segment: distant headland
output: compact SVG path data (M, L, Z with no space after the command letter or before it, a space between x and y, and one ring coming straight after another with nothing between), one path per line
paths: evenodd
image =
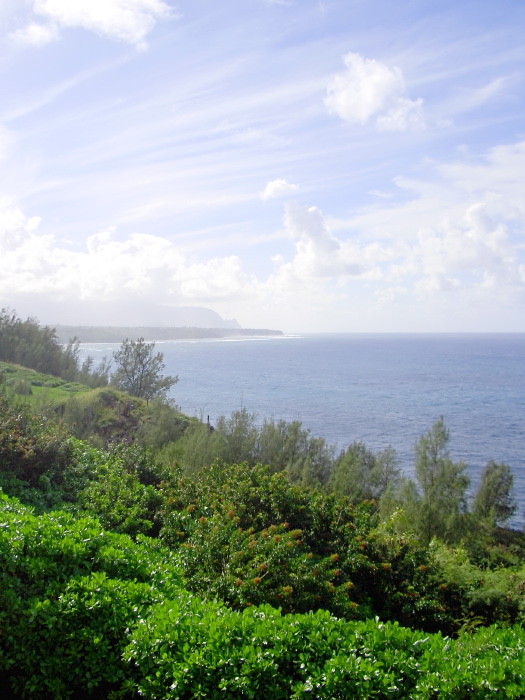
M263 329L219 328L181 327L130 327L96 326L56 326L56 332L59 342L66 343L72 338L77 337L81 343L95 343L99 342L120 343L126 338L133 340L143 338L148 341L158 341L202 339L223 339L241 337L255 337L284 336L283 332L279 330Z
M45 323L55 328L59 342L66 343L71 339L76 337L83 343L105 342L110 343L120 343L125 339L136 340L141 337L148 341L182 340L189 339L219 339L224 338L282 336L283 332L279 330L252 328L242 328L235 319L225 319L215 311L205 307L174 306L136 301L89 302L85 301L70 304L64 302L46 305Z

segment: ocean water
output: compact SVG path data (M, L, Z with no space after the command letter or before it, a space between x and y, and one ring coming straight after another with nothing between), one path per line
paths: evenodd
M356 439L375 451L391 446L396 449L403 468L408 474L413 473L414 443L442 415L450 432L450 452L452 459L466 462L474 489L481 471L489 459L507 463L513 470L519 510L511 525L522 527L525 513L525 334L411 335L331 334L278 337L259 339L157 342L157 349L163 353L167 373L179 375L179 382L172 388L172 397L184 413L216 421L217 417L243 407L256 414L260 423L265 418L299 420L312 433L343 449ZM84 344L81 351L97 358L110 353L118 345Z

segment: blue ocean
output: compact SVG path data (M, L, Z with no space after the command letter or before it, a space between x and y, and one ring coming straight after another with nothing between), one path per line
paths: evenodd
M342 449L354 441L361 441L374 451L391 446L396 450L404 470L412 474L414 443L442 415L450 432L450 452L452 459L466 462L475 489L479 474L489 459L507 463L513 469L519 509L512 526L522 526L525 513L525 334L412 335L408 334L330 334L241 339L157 342L157 349L163 352L167 373L179 375L179 382L173 387L172 397L184 413L216 421L217 417L243 407L258 417L301 421L304 427ZM119 346L105 344L85 344L81 350L98 358Z

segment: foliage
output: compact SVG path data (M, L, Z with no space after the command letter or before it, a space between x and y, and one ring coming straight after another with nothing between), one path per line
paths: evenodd
M439 418L428 433L420 438L415 447L415 472L421 495L418 511L419 531L427 542L437 536L449 541L455 537L461 520L461 515L466 509L466 492L469 485L469 479L465 472L465 464L455 463L450 459L448 451L449 433L445 426L443 418Z
M146 448L157 450L170 443L175 442L183 436L190 423L190 419L176 412L172 405L158 399L151 402L148 412L138 426L135 437L135 441L140 445Z
M161 513L161 539L172 547L179 547L188 585L192 590L220 597L238 610L247 605L266 603L280 606L285 612L300 612L322 608L349 619L378 614L387 619L395 619L427 629L453 629L453 622L444 611L440 598L439 586L430 579L431 567L424 549L412 538L391 533L386 538L378 526L377 510L372 502L354 506L348 500L304 490L290 484L283 473L273 475L267 466L216 465L201 472L197 481L182 477L163 487L163 507Z
M270 700L313 698L320 700L386 698L425 700L435 697L481 699L502 697L521 698L525 690L523 667L524 633L520 627L502 631L492 628L455 642L438 635L427 636L392 624L384 624L372 619L365 622L350 623L333 618L325 611L304 615L284 616L268 606L250 608L237 615L221 606L192 598L154 606L149 617L136 626L124 657L136 665L139 692L147 698L247 700L264 696Z
M47 326L41 327L35 318L29 318L24 321L16 315L16 312L3 308L0 312L0 359L17 363L36 370L59 376L62 372L71 370L74 366L70 356L64 352L59 343L54 329Z
M328 489L342 496L347 496L352 502L356 503L363 500L380 499L389 486L394 487L399 483L401 469L395 452L391 447L375 455L363 442L354 442L347 449L343 451L335 461L328 483Z
M31 406L31 411L66 425L71 434L80 439L87 440L101 447L107 447L111 442L120 441L128 443L134 442L157 451L169 443L180 439L190 424L198 424L197 420L182 415L169 403L156 399L148 405L145 400L137 398L111 387L90 388L77 382L67 382L62 379L11 364L0 362L0 393L15 400L22 399ZM13 392L19 384L31 390L23 394Z
M133 441L142 422L147 418L147 408L145 402L137 398L132 398L127 394L111 387L105 387L83 394L75 394L51 407L53 414L70 427L71 432L78 438L91 440L96 444L104 446L116 441L129 442Z
M0 486L10 493L22 496L26 495L29 501L42 507L54 505L57 501L54 489L62 484L64 471L70 462L72 454L72 446L65 431L44 417L32 415L27 405L9 401L6 397L0 395Z
M40 326L37 320L33 318L23 320L17 316L16 312L3 307L0 311L0 360L16 363L40 372L60 377L67 381L81 381L92 386L100 386L108 383L108 366L103 364L101 368L94 369L92 357L85 361L80 368L79 363L79 342L77 338L73 338L63 347L59 342L55 329L48 326Z
M88 385L93 388L105 387L109 384L111 373L111 358L105 357L96 365L93 357L88 355L79 367L77 377L77 381ZM78 366L78 354L76 357Z
M517 505L513 496L513 475L508 465L504 464L499 464L491 459L487 464L481 476L480 484L474 498L473 513L480 519L487 519L494 524L502 525L517 511Z
M169 389L178 381L178 377L168 376L163 376L164 365L162 353L155 353L155 343L147 343L142 337L136 341L125 339L118 350L113 353L113 360L117 366L112 378L112 383L120 389L132 395L149 401L154 398L165 397Z
M455 463L451 460L448 451L449 433L441 417L427 433L418 440L415 446L415 482L406 478L401 479L397 488L393 483L385 490L382 499L381 509L383 517L401 507L411 530L427 545L436 536L449 543L460 541L468 524L466 495L469 484L469 479L465 472L467 466L461 462Z
M23 502L35 506L40 512L69 502L69 507L88 512L99 516L104 525L116 531L135 535L141 533L156 534L155 515L160 505L160 496L156 487L162 479L164 472L145 451L135 446L115 445L106 450L96 449L70 437L65 430L42 416L34 416L27 405L14 403L0 395L0 485L6 493L19 497Z
M465 520L468 558L458 569L472 572L472 581L459 585L443 562L447 557L436 557L400 521L401 510L391 519L382 523L375 503L352 504L349 499L292 486L284 473L273 473L271 467L215 464L196 473L193 480L163 465L161 460L137 446L121 444L98 450L68 436L64 431L4 397L0 434L2 481L4 490L43 511L60 504L75 512L86 512L99 517L103 525L119 533L161 535L162 541L179 550L191 590L218 597L237 609L264 602L279 606L288 613L323 608L350 620L374 614L427 630L455 633L463 624L520 621L523 617L522 557L523 537L505 543L500 532L485 526L476 527L472 514ZM503 574L496 569L506 566Z
M147 607L174 594L181 587L181 577L172 556L153 542L143 538L136 543L124 536L104 531L95 519L84 517L76 521L71 514L59 513L36 516L27 509L0 494L0 668L1 680L15 691L16 696L48 698L84 697L120 686L128 671L121 658L126 642L126 634Z
M109 451L91 450L83 453L77 461L75 468L77 474L84 474L84 480L75 497L75 508L97 516L104 527L117 532L135 536L139 533L154 535L159 532L155 524L155 515L161 504L160 494L156 487L160 480L159 470L149 458L147 454L133 447L121 445L112 447ZM71 482L71 474L67 473L68 479Z
M231 464L245 462L250 465L263 464L269 465L273 472L285 471L289 480L293 483L304 487L321 486L327 483L333 464L335 448L327 444L324 439L310 436L310 432L303 428L299 421L287 422L283 420L265 419L260 427L257 423L257 416L243 408L233 412L229 418L221 416L213 430L204 425L193 425L169 452L171 459L182 465L188 474L194 473L201 467L210 465L216 460Z
M252 606L238 613L215 601L205 600L185 592L174 556L149 538L132 539L104 531L96 520L86 517L76 520L70 514L58 513L36 516L13 500L0 495L0 689L4 697L59 698L144 698L193 700L197 698L239 700L261 697L278 700L295 698L342 699L371 697L422 700L433 698L523 698L525 691L523 664L525 633L521 627L482 629L453 641L438 634L426 634L374 619L349 622L332 617L328 611L286 615L271 606Z
M433 570L441 589L445 605L453 610L458 622L468 627L473 625L499 623L525 623L525 567L522 561L520 566L507 568L483 569L472 563L466 550L460 547L450 548L437 541L432 541L430 549L431 560L435 566Z

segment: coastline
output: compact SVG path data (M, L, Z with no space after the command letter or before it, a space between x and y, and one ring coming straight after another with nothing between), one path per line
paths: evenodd
M215 339L246 337L254 338L261 337L280 337L285 335L281 330L263 329L217 328L183 327L154 327L80 326L57 326L55 330L60 343L66 343L72 338L76 337L82 343L120 343L125 338L132 340L142 338L148 342L155 341L184 340Z

